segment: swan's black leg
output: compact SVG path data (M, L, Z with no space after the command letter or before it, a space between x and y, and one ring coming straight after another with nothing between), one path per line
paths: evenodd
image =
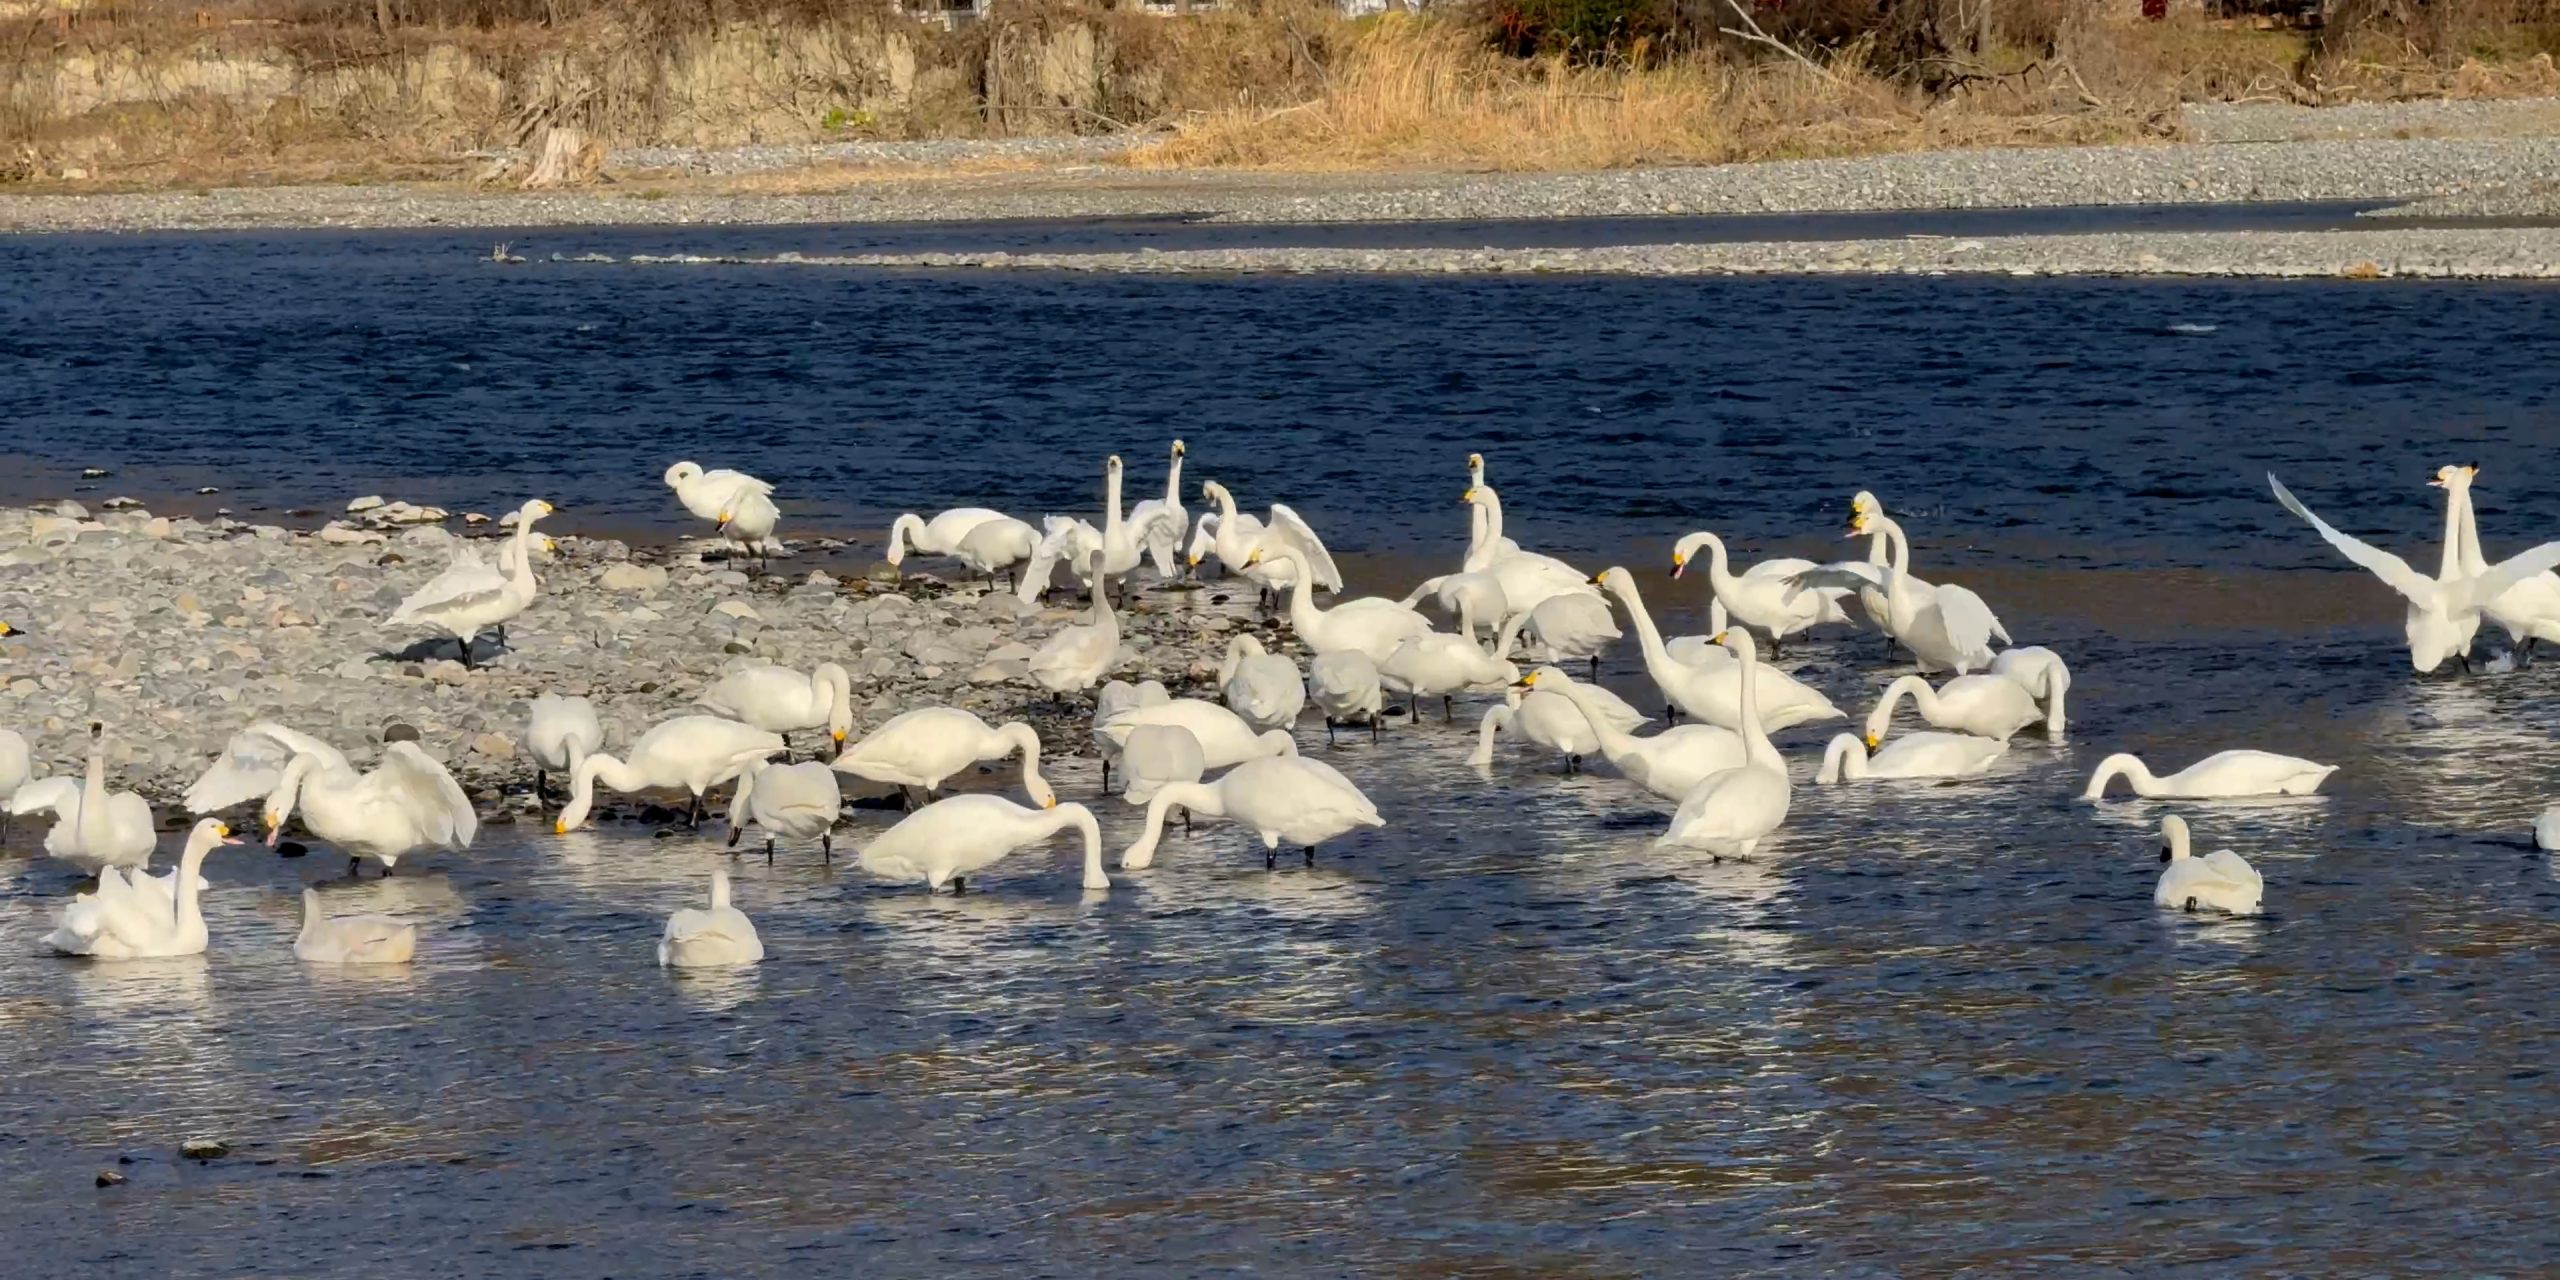
M1193 827L1192 811L1187 806L1181 810L1186 838L1192 833Z
M955 896L964 895L966 891L965 876L954 876L950 882Z
M730 827L725 847L733 850L738 846L742 833L741 828L734 824Z
M1311 844L1304 849L1304 863L1306 867L1312 868L1315 862L1315 846Z
M536 778L536 790L538 809L546 806L550 803L547 791L547 777L545 772L537 767ZM0 832L5 832L5 825L0 823Z
M1666 702L1664 706L1664 717L1667 724L1675 725L1679 723L1680 711L1675 703Z
M769 866L773 863L775 856L775 841L770 837L768 837L765 850Z
M1380 742L1380 732L1381 728L1379 716L1372 714L1370 718L1370 726L1372 730L1373 746Z
M1443 698L1444 710L1444 723L1453 721L1452 699L1445 694Z
M1276 864L1278 853L1278 849L1276 845L1266 849L1266 871L1276 869Z
M1600 656L1594 653L1589 660L1591 676L1591 681L1596 684L1599 678L1601 662Z
M1328 716L1325 721L1328 737L1328 747L1337 745L1335 737L1335 727L1336 723L1332 717ZM0 822L0 832L5 832L5 824Z
M831 865L832 851L832 836L831 832L822 833L821 841L822 853L822 862Z
M2463 675L2467 677L2475 674L2473 667L2467 653L2456 655L2458 664Z
M689 829L698 829L701 816L701 796L697 794L690 799L687 822Z
M1102 759L1101 774L1101 792L1106 795L1110 794L1110 764L1108 756Z
M360 878L360 869L361 861L359 857L350 856L349 879L355 879Z
M2538 643L2538 637L2528 636L2521 646L2518 652L2518 668L2522 669L2531 665L2535 648Z

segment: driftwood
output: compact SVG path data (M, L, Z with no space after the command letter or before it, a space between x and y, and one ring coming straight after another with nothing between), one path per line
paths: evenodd
M607 151L600 141L590 139L581 129L553 126L542 133L530 167L519 184L523 189L543 189L579 185L593 181L602 170Z

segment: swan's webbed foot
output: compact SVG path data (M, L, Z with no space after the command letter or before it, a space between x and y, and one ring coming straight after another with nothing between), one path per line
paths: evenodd
M2538 637L2528 636L2517 650L2516 657L2516 669L2523 669L2531 666L2535 649L2538 642Z

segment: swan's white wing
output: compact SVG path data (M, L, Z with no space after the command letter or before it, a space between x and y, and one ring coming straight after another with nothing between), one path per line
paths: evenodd
M1988 653L1991 636L1998 635L2005 641L2007 635L1987 604L1969 589L1953 584L1941 584L1936 591L1935 602L1948 638L1962 654Z
M235 734L212 766L189 787L182 800L188 811L200 816L268 795L281 783L284 769L297 754L318 755L329 766L344 766L347 762L342 752L320 739L272 722L259 722Z
M413 743L404 741L387 747L380 765L364 779L368 801L395 807L437 846L466 848L476 835L478 819L469 799L446 769Z
M2496 564L2475 578L2471 584L2472 600L2481 602L2493 601L2527 579L2560 565L2560 541L2545 543Z
M774 485L751 475L730 469L719 469L703 473L697 482L721 496L724 506L733 503L743 496L769 497L774 491Z
M1196 521L1193 535L1186 549L1186 557L1193 560L1203 559L1213 551L1219 519L1218 512L1204 512Z
M465 546L457 551L454 563L402 602L390 617L387 626L413 623L422 610L476 609L495 602L508 586L507 577L483 559L476 549Z
M1328 591L1341 591L1342 580L1337 567L1321 539L1306 521L1285 504L1273 504L1269 509L1270 516L1265 537L1277 536L1298 553L1310 567L1313 585Z
M1789 587L1783 599L1791 602L1805 590L1857 590L1863 587L1881 585L1880 579L1872 575L1873 567L1862 562L1845 562L1841 564L1821 566L1788 574L1783 578ZM1847 567L1851 563L1862 565L1866 573Z
M2236 885L2263 890L2262 876L2239 855L2229 849L2222 849L2200 856L2199 862L2219 877Z
M1161 577L1170 579L1176 575L1175 554L1184 530L1181 510L1160 499L1146 499L1134 505L1128 515L1128 522L1135 527L1137 539L1146 550Z
M36 780L22 785L9 797L8 810L10 814L53 813L67 820L77 810L83 785L81 779L65 776L57 776Z
M2438 583L2415 571L2400 557L2366 544L2334 528L2303 505L2271 474L2268 478L2274 495L2287 509L2310 524L2323 538L2353 562L2368 570L2405 597L2421 605L2432 606L2439 600Z

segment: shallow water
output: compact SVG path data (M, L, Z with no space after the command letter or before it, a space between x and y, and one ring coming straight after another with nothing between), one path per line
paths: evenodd
M1748 546L1827 553L1848 492L1871 486L1906 513L1927 572L1965 581L2076 668L2068 742L2024 735L1992 778L1953 786L1804 787L1770 857L1721 866L1648 848L1668 807L1505 743L1487 775L1462 764L1482 705L1332 753L1392 823L1266 873L1249 837L1212 826L1088 897L1063 843L935 899L791 852L736 872L771 954L752 974L667 976L650 963L663 914L700 897L718 834L653 841L636 823L562 837L492 826L476 849L349 885L336 859L217 854L207 957L119 967L34 955L66 880L15 832L0 878L0 1232L40 1274L394 1275L1362 1273L1592 1275L2159 1271L2538 1273L2560 1247L2550 1214L2560 866L2525 845L2525 823L2553 793L2554 668L2464 680L2410 677L2391 605L2259 494L2271 464L2318 510L2415 558L2434 545L2425 470L2476 456L2492 553L2550 528L2560 291L2477 287L1926 282L1115 281L542 267L499 273L394 237L345 240L335 288L310 254L143 240L71 256L0 325L8 448L53 468L106 459L138 494L163 477L215 475L227 501L303 502L368 480L412 499L491 505L538 482L596 527L656 527L654 473L677 448L775 473L806 527L860 528L887 509L983 498L1081 505L1088 455L1118 446L1144 487L1164 435L1188 436L1195 476L1301 506L1381 581L1449 559L1464 451L1483 448L1523 541L1585 561L1625 558L1677 627L1693 627L1700 588L1661 577L1668 536L1706 523ZM2266 874L2270 915L2235 923L2155 910L2157 804L2071 800L2097 757L2128 748L2172 765L2239 744L2342 765L2319 799L2184 806L2203 847L2236 846ZM394 910L428 926L414 970L386 976L309 970L289 955L297 886L313 880L336 911ZM1859 716L1891 674L1870 640L1792 646L1785 662ZM1802 778L1829 727L1781 735ZM204 1167L174 1155L200 1133L236 1149ZM1115 800L1101 808L1114 858L1136 824ZM1631 652L1607 683L1652 706ZM90 1186L124 1154L128 1185Z

